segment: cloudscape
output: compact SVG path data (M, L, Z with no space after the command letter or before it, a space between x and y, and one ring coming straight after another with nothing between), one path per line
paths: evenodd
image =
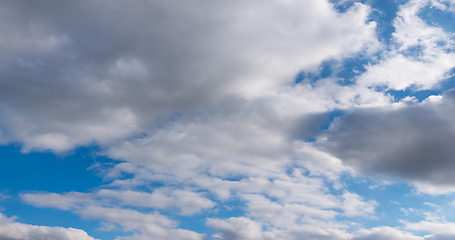
M455 0L126 0L0 0L0 240L454 240L455 235Z

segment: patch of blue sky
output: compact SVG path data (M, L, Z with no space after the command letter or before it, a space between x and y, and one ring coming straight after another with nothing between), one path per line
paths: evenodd
M215 233L215 231L206 225L206 220L205 216L181 216L173 218L178 222L180 228L185 229L200 233L201 234L206 234L209 236Z
M407 88L403 90L396 90L390 89L385 91L385 93L392 96L394 101L395 102L399 102L403 100L404 98L409 97L413 97L419 102L420 102L426 99L430 96L435 95L439 95L443 92L440 90L417 90L414 88Z
M395 30L393 26L393 22L397 15L398 10L401 5L408 1L406 0L383 0L379 1L369 0L364 0L363 3L370 5L372 9L372 13L370 15L370 20L377 22L376 30L379 40L387 45L391 43L392 39L392 35Z
M95 220L83 219L76 215L69 212L48 208L37 208L27 204L20 199L20 194L30 192L48 192L63 193L73 191L77 191L86 192L98 187L104 183L101 177L94 171L90 170L93 165L97 163L107 164L117 162L98 155L99 148L95 146L78 148L72 152L60 156L50 152L39 152L21 153L21 145L13 144L10 145L0 146L0 151L2 155L2 168L0 168L0 191L8 195L10 198L3 199L0 203L2 212L9 217L13 216L17 216L19 222L30 224L49 226L58 226L78 228L86 230L90 235L102 239L114 239L118 232L104 232L99 230L99 222Z
M429 6L423 7L419 13L419 17L423 19L429 25L442 28L445 32L454 33L455 33L455 12L448 11L442 10L438 8Z
M316 87L318 81L322 79L328 78L332 78L336 80L339 85L343 86L347 86L355 84L357 77L366 71L366 65L376 64L381 58L381 52L378 52L370 54L365 54L361 53L341 60L335 60L333 59L327 60L321 63L316 71L300 71L295 78L295 84L309 84Z
M346 217L340 217L340 220L352 220L362 223L362 227L370 228L380 226L385 226L398 227L403 225L402 221L411 222L417 222L426 220L429 216L428 214L433 214L434 217L440 218L449 221L455 221L455 209L453 208L454 200L454 194L438 195L431 195L420 193L411 185L396 180L390 183L382 185L372 179L361 177L354 177L346 173L341 179L346 188L350 191L363 197L366 201L373 200L377 202L376 211L375 215L367 217L356 217L352 218ZM422 234L425 232L418 232Z
M402 51L400 51L400 53L408 58L412 59L417 61L423 57L425 48L421 45L417 45L408 48Z
M338 109L336 109L327 113L327 118L325 122L322 125L321 129L324 130L325 130L329 129L334 120L342 116L347 113L345 111Z
M400 182L396 182L382 185L372 179L361 177L354 177L348 174L344 174L341 180L347 189L351 192L360 195L366 201L374 200L377 204L375 214L359 217L341 217L340 220L354 220L362 223L362 227L393 226L402 226L401 220L414 221L418 221L423 218L420 216L416 216L406 215L402 208L408 208L421 209L425 207L423 198L421 199L422 195L415 194L415 189L410 185Z
M0 151L2 155L2 168L0 168L0 191L6 190L12 193L16 193L24 191L47 191L60 193L71 191L85 191L97 187L103 183L102 178L96 175L95 171L90 170L93 165L97 163L115 163L116 161L103 157L98 154L99 148L94 146L77 148L73 152L61 155L57 155L50 152L39 152L35 151L28 153L21 153L21 146L14 144L9 145L0 146Z

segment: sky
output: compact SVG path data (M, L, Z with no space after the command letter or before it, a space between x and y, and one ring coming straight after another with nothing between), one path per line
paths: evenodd
M455 240L455 32L455 0L77 0L0 0L0 240L389 240Z

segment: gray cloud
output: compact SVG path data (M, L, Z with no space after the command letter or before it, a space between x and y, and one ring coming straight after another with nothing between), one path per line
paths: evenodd
M344 15L338 14L327 1L230 1L154 1L137 0L127 1L63 1L49 0L37 2L6 0L0 6L0 32L4 37L0 41L0 133L4 142L16 141L24 143L24 150L43 149L62 151L93 142L107 144L144 132L148 133L177 114L192 116L218 109L222 109L267 94L278 86L292 83L294 75L303 69L312 69L325 59L343 57L375 44L374 23L365 23L369 8L358 3Z
M450 240L455 239L455 235L451 234L442 234L438 235L432 236L425 238L425 240Z
M448 91L440 101L428 101L418 104L397 106L393 108L373 108L353 110L335 121L321 142L321 146L346 163L368 173L383 174L395 176L413 181L439 185L452 185L455 179L453 172L455 165L453 141L455 141L455 127L452 120L455 116L455 100L453 91Z

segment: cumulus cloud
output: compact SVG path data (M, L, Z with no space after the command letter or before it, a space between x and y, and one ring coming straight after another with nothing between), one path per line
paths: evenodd
M378 204L374 201L365 202L359 195L353 193L345 192L342 196L344 200L343 203L343 209L345 213L345 215L350 217L355 216L374 216L375 208L375 206Z
M4 214L0 214L0 239L5 240L52 240L56 239L67 240L97 240L94 238L89 236L85 231L78 229L72 228L56 227L52 227L32 225L20 223L11 218L7 218Z
M303 1L209 1L199 0L194 2L133 0L127 3L120 1L60 1L48 0L38 4L22 1L4 1L0 7L2 14L0 30L7 38L1 39L1 53L0 109L2 140L23 142L25 151L33 149L47 149L62 151L93 142L104 145L145 132L150 135L153 129L177 114L189 115L213 108L221 101L228 105L237 103L229 100L231 96L248 99L266 95L280 87L293 82L294 77L301 69L313 69L326 59L344 57L375 46L375 23L366 21L370 9L365 5L356 4L345 14L338 14L329 2L312 0Z

